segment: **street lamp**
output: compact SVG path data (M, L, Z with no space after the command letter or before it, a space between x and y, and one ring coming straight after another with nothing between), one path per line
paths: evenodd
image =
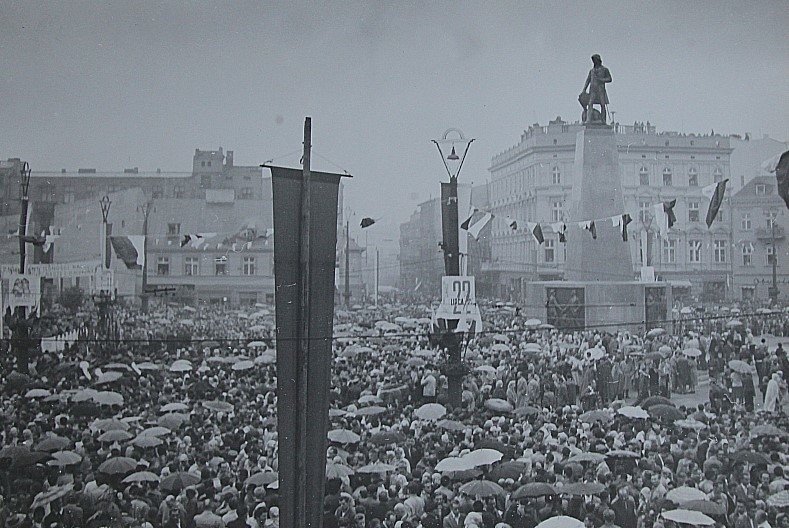
M147 274L148 266L148 257L147 253L148 241L148 224L149 216L153 208L153 201L148 201L137 208L144 214L143 231L144 238L143 245L143 256L142 281L141 306L143 313L147 313L149 304L148 291L148 278Z
M771 232L772 257L771 261L772 267L772 283L768 290L768 294L772 303L776 303L778 298L779 292L777 277L777 255L775 227L777 219L777 211L773 210L769 210L764 213L767 215L769 225Z
M459 232L457 180L470 146L474 139L467 139L459 129L449 128L440 139L431 141L436 145L449 178L449 183L441 182L441 208L443 241L441 247L444 254L445 272L447 276L461 276ZM444 369L448 382L448 392L449 404L453 407L461 406L462 382L465 371L461 359L461 346L462 334L456 333L459 320L447 320L447 332L439 338L439 345L448 350L448 360ZM458 148L464 148L462 157L457 154Z

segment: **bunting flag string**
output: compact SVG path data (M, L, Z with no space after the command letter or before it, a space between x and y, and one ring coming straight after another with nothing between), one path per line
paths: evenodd
M586 230L590 232L593 239L597 239L596 225L594 220L589 220L585 221L578 222L579 227Z
M566 235L567 225L563 222L555 222L550 225L553 231L558 234L560 244L561 243L566 243Z

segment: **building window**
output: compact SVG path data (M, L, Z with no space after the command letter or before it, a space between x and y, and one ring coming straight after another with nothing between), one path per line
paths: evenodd
M561 184L561 172L559 167L557 166L553 166L552 171L552 184L557 185Z
M756 290L755 286L743 286L741 292L742 290L742 301L751 301L755 300L756 296Z
M766 247L766 261L768 266L772 266L775 259L774 256L775 255L774 248L771 244Z
M199 275L199 259L196 257L186 257L184 263L184 275L189 276L195 276Z
M676 262L676 240L674 239L663 240L663 259L664 263L672 264Z
M201 167L205 167L206 165L205 161L201 161Z
M751 220L750 213L742 213L741 218L741 229L745 231L747 231L751 230Z
M552 222L562 221L563 217L563 202L559 201L553 201L552 204L551 214Z
M248 187L245 187L241 189L240 196L241 199L252 199L253 197L253 192L252 188Z
M152 196L151 194L152 199L159 199L163 198L163 190L161 186L154 186L152 190Z
M179 235L180 233L180 223L168 223L168 235Z
M210 167L212 166L212 162L210 160L207 162L207 166Z
M170 274L170 261L169 257L157 257L157 266L156 270L158 275L165 276Z
M699 202L688 202L688 222L699 222L700 217L699 208Z
M727 240L714 240L714 263L726 263L726 248Z
M175 185L173 191L173 197L179 199L184 198L184 189L183 185Z
M741 249L742 257L742 265L748 267L752 266L753 264L752 258L753 254L753 245L750 243L743 244Z
M64 187L63 203L71 203L75 201L75 196L74 189L72 186L68 185Z
M639 215L638 217L640 222L644 224L648 224L651 218L650 209L651 205L649 201L639 201Z
M649 184L649 171L647 167L645 166L641 166L639 170L639 182L641 186L648 186Z
M227 275L227 257L223 255L215 258L215 275Z
M701 256L702 240L689 240L688 255L688 261L691 263L701 263Z
M778 215L776 211L768 211L765 213L767 217L767 228L771 230L773 226L776 222L777 218Z
M545 263L551 263L555 262L555 241L552 239L546 239L544 241Z
M767 185L763 184L756 184L755 189L755 194L758 195L766 195L767 193Z
M718 183L722 181L723 177L723 172L721 168L720 167L716 167L713 172L713 177L714 183Z
M201 187L205 189L210 189L211 187L211 175L202 175L201 178Z
M255 257L243 257L242 264L242 274L246 276L250 276L255 275L256 271L256 261Z
M663 169L663 186L672 186L673 182L672 181L673 176L672 171L670 168L667 167Z
M698 172L696 168L692 166L689 170L688 175L688 185L694 187L698 186Z

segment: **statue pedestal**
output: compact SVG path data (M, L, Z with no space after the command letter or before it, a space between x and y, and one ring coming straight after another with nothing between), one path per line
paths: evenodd
M629 245L622 240L620 228L614 226L609 217L625 213L616 140L613 129L603 124L587 126L577 134L570 213L567 231L567 261L565 267L565 279L569 281L633 281L634 275ZM593 239L590 232L578 227L578 221L595 220L597 239Z

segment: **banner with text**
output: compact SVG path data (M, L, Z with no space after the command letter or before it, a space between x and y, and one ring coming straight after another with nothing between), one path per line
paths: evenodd
M442 281L442 297L441 303L436 312L436 319L459 320L456 331L480 331L482 327L481 316L475 294L475 276L443 276Z

